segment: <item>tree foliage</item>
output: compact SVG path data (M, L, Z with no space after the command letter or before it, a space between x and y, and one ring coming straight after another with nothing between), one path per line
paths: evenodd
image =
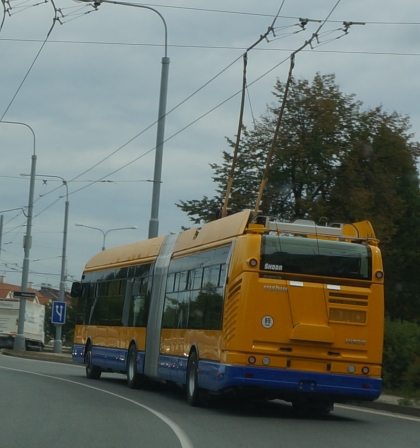
M385 323L385 334L383 364L383 380L385 389L396 391L403 391L407 390L414 391L420 391L420 326L414 323L395 321L387 319Z
M420 154L419 144L411 140L409 117L387 112L381 107L365 110L361 102L341 92L333 74L323 75L317 73L312 81L293 79L286 102L285 110L261 206L263 213L287 220L306 218L321 222L351 222L370 219L381 242L386 275L386 309L389 317L420 321L420 279L416 273L420 265L420 193L416 161ZM229 206L234 213L247 208L254 209L268 152L270 148L286 84L277 81L273 92L276 102L270 106L252 130L244 128L241 140ZM214 220L216 209L223 206L232 159L233 140L227 139L231 152L224 151L222 164L211 163L215 188L215 196L182 201L177 204L195 224Z

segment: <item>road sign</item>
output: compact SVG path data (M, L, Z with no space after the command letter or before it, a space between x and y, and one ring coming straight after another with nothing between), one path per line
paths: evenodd
M29 298L34 299L35 297L35 293L33 292L14 291L13 294L14 297L17 298L24 298L28 299Z
M66 303L64 302L55 301L53 302L52 303L52 311L51 322L54 324L64 324L66 319Z

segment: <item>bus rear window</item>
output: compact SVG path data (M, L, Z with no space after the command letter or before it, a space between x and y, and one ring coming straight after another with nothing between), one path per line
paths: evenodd
M261 265L262 270L270 271L322 276L369 280L371 276L371 251L369 246L360 244L308 238L271 235L263 235L262 240Z

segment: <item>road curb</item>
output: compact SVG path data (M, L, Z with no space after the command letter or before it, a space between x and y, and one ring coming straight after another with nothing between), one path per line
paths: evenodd
M1 349L1 352L3 355L28 359L32 359L36 360L45 361L55 362L69 364L74 364L71 355L67 354L58 354L52 353L21 351L17 351L6 349Z
M360 407L377 410L393 413L395 413L412 416L420 417L420 408L413 406L414 407L396 404L381 402L379 397L379 400L374 402L357 402L347 403L349 404Z

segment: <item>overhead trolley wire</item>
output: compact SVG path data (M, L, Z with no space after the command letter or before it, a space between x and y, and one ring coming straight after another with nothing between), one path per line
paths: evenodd
M71 195L83 190L95 184L120 171L144 157L156 149L156 147L154 146L139 156L115 170L80 188L68 194ZM164 140L164 144L193 125L194 124L238 95L242 91L239 90L182 128ZM156 124L156 121L137 134L107 156L68 182L71 183L93 169L118 152L140 136L154 125ZM167 112L167 115L175 110L208 85L229 68L242 57L242 55L237 58L202 86L173 108ZM291 58L287 57L250 83L248 86L250 86L257 82L285 62ZM324 20L323 24L318 28L318 32L327 21ZM45 194L44 196L55 191L54 189L50 192ZM336 5L337 6L341 0L339 0ZM273 24L274 24L276 19L274 19Z
M54 9L54 16L52 25L49 30L44 41L30 66L12 98L1 117L0 120L1 122L5 116L10 108L21 89L33 67L44 47L55 25L58 20L58 16L59 10L56 8L53 0L50 1Z
M212 82L216 79L227 70L241 58L241 56L233 61L209 80L183 100L167 112L166 116L173 112L190 99L206 87ZM100 161L80 174L69 181L72 182L93 169L106 160L118 152L140 136L156 124L158 120L156 120L144 129L129 140ZM141 156L136 159L137 160L155 149L154 147Z
M283 94L283 99L280 108L279 115L277 121L271 146L267 157L265 169L262 178L259 191L255 205L254 214L257 217L262 198L262 196L268 181L268 176L272 159L277 141L284 111L289 88L292 78L292 74L295 63L295 55L309 45L312 49L314 40L319 43L319 33L329 18L335 10L341 1L342 0L338 0L326 18L319 26L315 33L314 32L309 40L308 40L290 55L290 64L289 71Z
M106 157L68 182L71 183L93 169L129 144L157 123L156 121L129 140ZM91 181L89 184L68 194L74 194L96 183L104 181L107 177L120 171L143 157L153 151L156 148L154 147L117 169L95 181ZM237 91L229 97L205 113L166 139L165 142L173 138L230 100L241 92ZM241 58L241 56L237 58L225 68L194 92L167 113L168 114L175 110L204 88ZM254 80L247 86L250 86L258 81L289 59L288 57ZM37 215L37 216L60 200L61 196ZM273 26L284 3L284 0L278 12L273 21ZM44 197L61 187L60 186L45 194ZM327 18L319 28L318 33L327 20ZM340 0L339 0L334 8L339 4ZM52 27L49 33L51 33Z
M273 14L259 13L238 11L224 10L217 9L203 8L181 6L177 6L157 4L144 4L151 6L164 8L173 9L189 10L201 12L208 12L224 14L242 15L246 15L260 17L273 17ZM363 21L368 24L387 25L420 25L420 22L397 22L375 21ZM293 16L289 16L281 15L277 14L277 16L283 19L299 19L299 17ZM342 20L327 20L327 23L342 23ZM322 22L323 20L319 18L318 22Z
M239 118L235 144L233 153L231 166L227 182L225 197L223 205L220 212L220 218L227 216L227 210L232 188L235 170L239 152L239 148L243 123L243 118L246 92L249 94L247 83L247 74L248 52L257 46L262 40L267 39L268 41L268 35L272 32L274 36L274 25L285 2L285 0L283 0L275 18L265 34L260 36L258 40L246 50L243 56L243 70L242 91Z

